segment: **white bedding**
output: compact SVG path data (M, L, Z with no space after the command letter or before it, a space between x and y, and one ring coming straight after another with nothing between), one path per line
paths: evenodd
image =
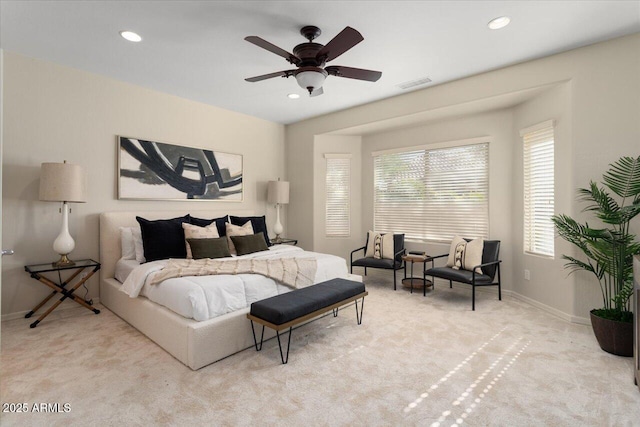
M186 318L192 318L198 321L203 321L250 306L252 302L290 291L293 289L264 276L252 274L180 277L166 280L156 285L148 284L154 272L159 271L168 261L162 260L138 265L129 262L125 263L118 262L119 270L123 278L126 274L121 290L133 298L143 296L154 302L164 306ZM304 251L298 247L287 245L275 245L264 251L242 256L241 258L249 258L264 259L284 257L314 257L317 261L317 268L314 284L339 277L347 277L348 273L346 262L343 258L331 255Z

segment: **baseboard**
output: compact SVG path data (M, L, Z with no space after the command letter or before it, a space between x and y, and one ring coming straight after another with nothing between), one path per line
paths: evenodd
M574 316L540 302L511 290L503 290L503 294L508 295L513 298L521 301L540 309L561 319L569 322L579 324L586 325L590 325L591 323L589 319L584 317Z
M23 318L31 310L26 310L24 311L6 314L1 315L1 322L8 321ZM80 307L78 304L70 300L65 300L54 312L62 310L62 311L67 310L74 308ZM41 313L44 313L48 307L50 307L55 301L59 301L56 297L53 301L39 309L37 313L32 316L33 319L37 319ZM92 297L93 305L99 304L100 300L99 297Z

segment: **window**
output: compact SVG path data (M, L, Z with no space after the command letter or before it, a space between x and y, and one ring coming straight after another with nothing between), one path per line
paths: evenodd
M407 239L449 241L456 235L472 238L488 237L488 161L489 145L487 141L482 143L434 149L418 149L411 151L374 154L374 227L377 232L403 232Z
M349 154L325 154L326 164L326 237L350 237L350 179L351 159Z
M520 131L523 139L524 179L524 251L528 253L554 257L554 226L550 218L554 213L554 135L553 120Z

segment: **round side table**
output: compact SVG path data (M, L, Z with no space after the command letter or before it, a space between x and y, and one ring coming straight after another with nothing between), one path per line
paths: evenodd
M426 262L431 261L433 267L434 259L426 254L410 254L402 255L401 259L406 263L404 267L405 273L402 282L403 286L410 288L412 294L414 286L415 288L423 287L423 296L426 296L426 287L433 287L433 282L427 279L425 274L426 268ZM422 263L421 276L414 276L413 268L415 263ZM407 264L410 263L410 276L407 276Z

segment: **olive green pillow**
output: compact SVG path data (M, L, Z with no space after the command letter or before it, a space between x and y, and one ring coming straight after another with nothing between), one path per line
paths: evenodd
M216 238L186 239L190 246L193 257L193 259L214 258L230 257L231 255L226 237Z
M268 250L267 244L266 244L263 233L254 234L245 236L230 236L231 239L236 249L238 255L243 255L261 251Z

